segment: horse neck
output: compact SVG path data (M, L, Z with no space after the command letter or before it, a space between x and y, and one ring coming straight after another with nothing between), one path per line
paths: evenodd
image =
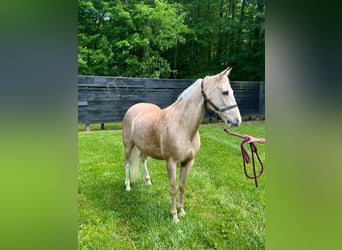
M192 138L197 131L203 119L205 113L204 102L201 92L200 86L201 80L197 80L193 85L188 93L184 94L184 91L175 103L170 107L174 109L176 115L175 119L176 119L179 125L183 126L186 131L187 129L190 134Z

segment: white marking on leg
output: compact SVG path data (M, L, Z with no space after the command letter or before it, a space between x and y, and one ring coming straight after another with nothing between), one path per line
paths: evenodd
M147 185L151 185L152 184L150 180L150 176L147 168L147 159L143 160L143 166L144 174L146 182Z
M131 189L130 185L129 172L129 163L126 163L125 167L126 171L126 179L125 181L126 191L130 191Z

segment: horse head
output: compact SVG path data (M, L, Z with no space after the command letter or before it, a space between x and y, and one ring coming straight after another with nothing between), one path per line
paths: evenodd
M213 76L209 76L205 77L202 81L201 86L202 95L204 99L206 109L209 109L213 111L218 114L220 118L224 121L227 126L239 126L242 121L241 115L235 99L233 89L232 90L228 76L232 68L228 67L228 68L218 74Z

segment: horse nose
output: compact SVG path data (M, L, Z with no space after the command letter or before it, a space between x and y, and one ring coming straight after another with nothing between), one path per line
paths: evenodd
M239 125L241 124L241 120L238 118L236 118L236 124Z
M236 118L234 123L231 124L234 126L239 126L241 124L241 120L238 118Z

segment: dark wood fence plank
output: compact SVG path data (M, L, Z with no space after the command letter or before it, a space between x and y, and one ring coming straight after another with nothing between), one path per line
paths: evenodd
M192 84L195 80L173 79L158 79L138 78L118 77L96 76L78 76L78 123L83 124L93 124L97 123L102 124L106 123L122 121L124 115L128 108L138 102L148 102L156 104L162 108L166 107L174 102L182 91ZM253 82L231 81L231 85L234 90L234 94L236 98L242 116L265 116L265 89L264 82Z

